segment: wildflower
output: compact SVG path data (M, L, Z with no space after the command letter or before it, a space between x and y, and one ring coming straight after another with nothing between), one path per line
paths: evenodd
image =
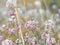
M25 25L26 29L31 30L37 30L39 28L37 26L38 22L34 20L29 20Z
M40 8L41 5L40 1L35 1L34 3L36 7L36 8Z
M9 39L5 39L7 40L2 41L2 45L14 45L13 41Z
M53 4L51 8L52 8L52 10L56 13L58 10L58 8L56 4Z
M10 16L14 16L14 10L10 10L9 14Z
M9 32L7 32L11 35L16 33L16 31L13 27L12 29L10 28L9 27Z
M11 18L8 19L10 22L14 20Z
M20 39L16 39L16 43L19 45L19 44L22 45L22 40Z
M7 0L6 5L6 7L12 7L13 5L12 0Z
M47 36L46 38L46 34L43 33L41 36L41 39L46 40Z
M29 36L27 32L26 34L25 41L28 42Z
M0 35L0 44L3 40L3 36Z
M6 7L11 7L16 6L17 0L7 0L6 5Z
M1 31L4 31L6 27L6 25L2 25L0 28Z
M51 37L52 44L56 43L56 41L54 37Z
M48 30L46 31L54 29L55 25L55 23L51 20L49 20L45 22L45 30Z

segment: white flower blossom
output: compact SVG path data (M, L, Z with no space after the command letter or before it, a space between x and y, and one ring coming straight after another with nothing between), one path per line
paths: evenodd
M36 7L36 8L40 8L41 5L40 1L35 1L34 3Z
M55 28L55 24L53 20L49 20L45 22L45 30L51 30Z
M54 37L51 37L51 39L52 43L56 43L56 41Z
M13 6L13 5L16 6L16 4L17 0L7 0L6 5L6 7Z
M14 45L13 41L8 39L7 39L3 41L2 40L2 45Z

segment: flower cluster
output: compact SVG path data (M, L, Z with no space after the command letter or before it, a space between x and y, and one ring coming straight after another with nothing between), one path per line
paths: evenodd
M2 41L2 45L14 45L14 43L9 39L5 39L7 40Z
M31 20L27 21L27 23L25 25L26 29L31 30L38 30L37 24L38 26L38 21L32 20Z

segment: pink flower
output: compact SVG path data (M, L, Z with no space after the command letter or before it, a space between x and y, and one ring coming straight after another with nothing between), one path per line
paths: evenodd
M11 30L10 28L8 33L11 35L16 33L16 31L13 27Z
M47 38L45 34L42 34L41 37L41 39L46 40L46 38Z
M0 36L0 44L3 40L3 36Z
M14 16L14 10L10 10L10 16Z
M38 23L34 20L29 20L25 25L26 29L31 30L37 30L38 29L37 25Z
M30 38L29 37L28 42L32 43L32 38Z

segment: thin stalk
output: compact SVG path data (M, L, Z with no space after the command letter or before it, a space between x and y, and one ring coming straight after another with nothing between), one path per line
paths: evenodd
M19 25L20 20L18 11L17 7L17 3L16 2L15 9L16 19L19 26L19 40L21 35L21 37L23 45L25 45L24 42L22 31L21 24ZM20 45L20 44L19 43L19 45Z
M22 31L21 27L21 23L19 26L19 21L20 23L19 19L20 20L18 15L17 8L15 8L16 17L18 22L19 28L19 39L21 35L21 37L23 45L25 45L24 42Z

